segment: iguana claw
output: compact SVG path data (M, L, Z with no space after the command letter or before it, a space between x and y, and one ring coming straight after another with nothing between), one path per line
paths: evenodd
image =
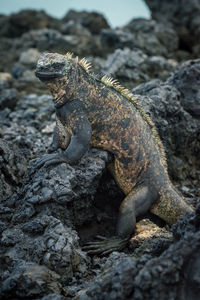
M42 156L42 157L38 159L32 160L34 169L38 169L42 167L42 166L47 167L51 165L53 165L63 163L68 163L67 159L63 155L52 153L54 154L46 154Z
M118 237L110 238L106 238L101 236L97 236L97 239L98 237L99 241L90 242L86 244L83 248L88 254L94 255L98 255L102 256L110 253L114 251L119 251L123 249L127 245L129 238L123 238L125 239Z

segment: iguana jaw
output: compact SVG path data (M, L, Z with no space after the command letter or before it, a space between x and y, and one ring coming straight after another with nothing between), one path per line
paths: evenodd
M63 74L62 73L54 72L47 72L37 71L36 69L35 73L36 77L37 77L41 80L44 81L46 81L58 78L63 77Z

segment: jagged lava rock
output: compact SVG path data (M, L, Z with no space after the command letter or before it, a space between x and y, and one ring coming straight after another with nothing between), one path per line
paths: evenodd
M62 20L64 22L73 21L77 24L81 24L81 25L89 30L92 34L96 34L100 33L101 30L105 28L109 28L110 27L103 15L99 13L93 12L89 12L91 13L84 11L78 12L73 10L69 10Z
M78 236L74 228L90 220L94 217L94 212L91 208L98 185L108 157L107 152L93 149L83 158L79 164L73 167L65 164L60 165L49 170L42 168L39 172L35 172L31 166L27 175L27 181L24 185L19 194L13 196L9 198L2 199L1 205L7 213L7 218L2 219L4 224L1 224L2 232L0 243L1 246L0 257L2 267L1 274L1 282L0 295L6 297L28 295L44 295L50 292L59 293L59 288L61 283L65 284L74 278L79 278L86 273L90 260L86 254L81 251L78 241ZM42 285L38 284L38 272L41 273L41 277ZM28 272L30 279L27 282L26 276ZM10 285L14 279L16 285ZM9 265L9 272L5 271L8 265Z
M127 47L131 49L136 48L141 50L148 55L161 55L167 57L172 53L178 48L178 38L175 31L169 26L167 27L153 20L139 19L134 19L124 27L113 29L103 29L100 34L101 41L104 46L104 52L111 52L118 48L124 49L123 48Z
M123 49L116 49L113 54L108 55L108 59L103 62L100 62L102 69L103 73L110 76L110 75L119 79L119 82L125 82L126 86L132 88L143 82L147 81L154 78L159 78L162 80L166 80L177 65L176 61L171 59L167 59L163 57L159 56L148 56L142 51L138 49L131 50L128 48Z
M23 179L27 167L27 163L26 159L23 154L17 146L13 144L0 139L0 171L1 169L0 178L0 198L5 197L10 195L21 187L23 183Z
M146 300L150 299L157 300L161 299L166 300L176 300L174 299L183 300L194 300L200 297L200 288L199 290L200 276L199 265L200 235L199 231L196 231L194 224L190 226L190 231L186 231L184 237L169 247L158 257L153 257L150 255L144 255L140 258L122 256L115 260L113 264L102 267L102 271L101 275L97 276L94 281L89 283L87 288L80 290L77 299L86 300L93 299L97 300L110 299L122 299ZM192 222L194 216L192 215L184 217L186 223ZM113 252L107 260L111 259L115 255Z
M171 1L165 0L144 0L149 7L152 13L152 18L162 23L167 27L172 25L174 29L177 33L180 38L180 46L183 50L192 51L197 55L199 55L199 51L200 25L199 13L200 13L200 0L193 0L189 1L185 0L169 0Z
M152 80L152 81L142 84L133 89L133 93L143 95L144 97L139 97L140 102L144 106L146 111L150 114L156 125L165 147L167 153L169 173L176 180L185 180L189 182L191 180L196 180L196 184L199 179L199 158L198 160L200 146L199 131L200 125L200 121L187 112L182 105L182 98L179 90L172 86L169 81L163 82L156 80Z
M28 10L23 10L17 13L14 13L7 17L8 16L1 16L0 19L0 25L1 23L0 32L0 36L4 36L12 38L20 36L24 33L30 30L38 29L43 28L51 28L58 29L59 27L60 22L59 20L48 15L42 10L41 11L37 10L30 10L26 9Z
M7 73L4 72L0 73L0 110L4 109L5 108L9 108L13 109L16 105L19 98L18 93L18 91L14 88L13 87L13 79L10 73Z
M172 75L168 80L170 84L178 89L181 95L181 103L185 110L189 112L193 117L199 118L200 116L200 59L195 60L187 61L178 67L178 68Z

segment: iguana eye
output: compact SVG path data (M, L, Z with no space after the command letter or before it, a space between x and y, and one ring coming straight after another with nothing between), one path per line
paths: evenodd
M63 63L60 63L56 62L58 63L53 63L52 66L55 70L59 70L65 65L64 61Z

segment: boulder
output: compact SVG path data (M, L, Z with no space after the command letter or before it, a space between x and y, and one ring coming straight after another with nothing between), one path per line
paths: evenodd
M19 148L15 145L11 143L9 143L4 140L0 139L0 171L1 169L0 178L0 198L2 197L6 197L19 190L19 189L23 184L23 179L25 174L27 162L26 159L21 152Z
M0 246L3 250L0 255L1 265L1 284L0 293L1 297L17 297L21 298L25 295L34 296L43 296L49 293L59 293L61 290L60 286L69 282L78 280L86 274L90 263L90 259L81 249L78 242L79 238L74 228L89 222L94 218L95 210L91 209L100 179L103 171L105 167L105 163L108 159L108 154L104 151L91 150L81 161L79 164L73 167L65 164L49 169L42 168L38 171L33 169L31 164L27 175L27 179L20 193L11 197L1 201L1 212L5 212L1 222L1 233ZM6 271L9 264L9 272Z
M195 55L198 56L200 52L199 44L200 32L200 22L199 18L200 8L200 4L199 0L193 0L189 1L185 0L174 0L176 1L170 0L171 1L165 0L144 0L149 7L152 13L152 18L166 26L172 25L174 29L177 33L180 39L180 48L187 51L194 52Z
M31 48L26 51L21 53L19 60L19 63L23 64L21 65L29 66L30 68L34 67L35 69L35 66L39 57L39 51L35 48Z
M40 29L38 30L32 30L28 33L24 33L20 40L23 46L23 50L36 47L40 52L46 51L63 53L64 54L71 51L79 55L93 54L94 55L100 52L99 49L100 47L98 42L98 38L93 37L89 34L90 35L62 35L59 31L52 29Z
M161 56L147 56L143 51L138 49L131 50L128 48L123 49L116 49L112 55L111 53L105 61L100 63L102 68L103 73L110 76L110 75L118 79L120 83L124 82L127 87L132 88L143 82L146 82L150 80L155 78L159 78L162 80L166 80L177 65L176 61L171 59L167 59Z
M198 174L199 164L198 160L199 138L199 130L200 122L184 109L181 100L182 98L179 90L172 86L168 81L162 82L159 80L153 80L143 84L133 89L133 93L137 95L139 94L145 97L139 97L139 100L145 109L151 116L157 127L167 153L169 173L176 180L184 180L189 181L194 179L198 181Z
M90 12L82 11L78 12L73 10L69 10L62 20L64 22L74 21L75 24L80 24L84 27L88 29L92 34L99 34L102 29L108 28L110 27L107 21L102 14L95 12Z
M22 35L22 34L31 30L34 30L44 28L53 28L58 29L59 27L59 20L48 15L42 10L32 10L26 9L28 10L23 10L17 13L14 13L7 17L5 16L1 16L0 19L0 24L3 24L0 28L0 36L5 36L11 38L18 37Z
M186 62L179 66L179 67L172 75L169 79L168 82L173 86L177 88L181 95L181 103L185 110L189 112L193 117L199 118L200 116L200 59L195 60L187 61Z
M104 45L104 52L111 52L118 48L122 49L126 47L132 49L136 48L142 50L145 54L153 56L154 55L161 55L167 57L169 57L172 53L178 49L178 38L176 33L170 25L166 26L153 20L147 20L142 18L140 19L134 19L124 27L113 29L103 29L100 34L101 43Z
M111 254L106 263L101 266L101 275L97 276L94 281L90 282L88 287L79 291L77 299L84 300L95 299L97 300L110 299L114 300L119 299L123 300L128 299L146 300L150 299L157 300L161 299L168 300L197 299L200 295L199 282L200 284L200 268L199 270L200 261L198 253L200 249L200 234L195 227L195 221L191 227L189 231L185 230L184 235L181 240L174 243L165 250L161 255L153 257L149 254L138 258L125 256L120 256L115 253ZM180 222L192 222L193 216L187 217L188 221L186 217L181 219Z

